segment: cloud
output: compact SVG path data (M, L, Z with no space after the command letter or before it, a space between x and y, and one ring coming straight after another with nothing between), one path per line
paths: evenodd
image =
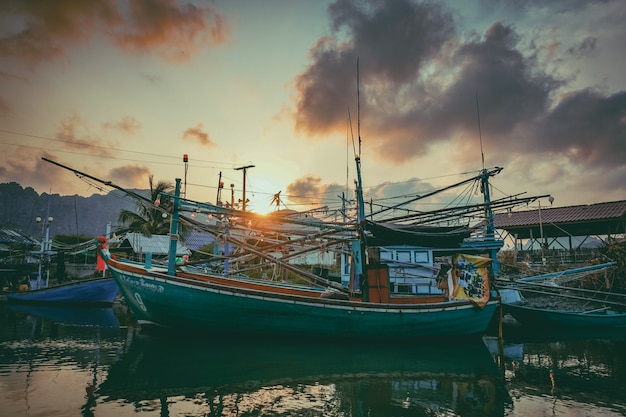
M9 0L0 4L0 13L3 30L0 40L0 57L24 63L33 68L44 62L66 56L69 45L86 42L99 33L106 35L120 48L135 52L154 53L169 61L187 60L202 48L223 42L229 33L221 15L213 8L205 5L196 6L175 0L128 1L105 0L49 2L44 0L29 1Z
M215 146L216 144L210 138L209 134L203 131L203 125L199 123L196 127L192 128L188 128L183 134L183 139L190 142L194 142L198 143L203 146Z
M116 122L107 122L102 125L106 130L111 129L120 131L125 133L129 135L132 135L138 132L141 128L141 123L134 118L135 117L127 116L120 121Z
M128 1L124 24L113 25L109 33L117 45L125 49L142 52L149 50L154 51L166 60L184 61L201 49L209 45L224 43L228 33L223 17L213 8L205 5L199 6L188 4L182 5L178 0L161 0L148 2L136 1Z
M148 167L137 165L125 165L127 166L117 167L109 171L109 177L112 182L124 188L136 188L145 189L149 188L149 178L152 174ZM154 181L158 183L158 180Z
M334 34L319 41L310 51L312 62L304 72L296 77L295 118L296 129L307 133L322 135L345 127L348 107L354 115L356 108L356 70L357 58L362 63L360 71L363 87L366 91L365 99L372 107L381 108L391 105L398 110L394 97L398 95L405 97L407 90L414 83L423 67L436 56L446 42L450 40L454 33L452 17L440 5L429 3L416 3L406 0L399 0L391 2L356 2L348 0L338 0L328 8Z
M58 193L62 195L72 195L77 193L76 189L81 189L82 193L81 185L77 187L76 177L66 170L42 160L42 157L70 166L63 161L59 161L57 156L45 151L33 157L33 150L26 147L20 147L12 152L12 157L4 161L2 169L0 169L0 181L5 182L16 181L25 186L27 185L37 190L44 190L47 192ZM94 185L84 184L84 192L95 192L101 190L101 185ZM76 167L72 166L72 168L79 169L89 172L81 167Z
M5 100L1 97L0 98L0 118L4 118L5 117L11 113L11 108Z
M381 161L391 164L406 164L428 155L433 148L444 145L454 150L459 170L476 166L476 153L468 150L478 147L479 123L484 144L491 158L500 166L518 157L548 158L552 155L564 156L564 161L583 167L600 166L623 167L626 163L626 132L626 93L622 91L607 95L592 88L582 91L571 90L573 77L568 78L547 67L548 62L566 66L569 62L597 53L601 47L601 39L587 35L568 47L555 36L546 47L531 39L523 39L516 28L503 22L495 22L481 35L458 36L454 16L439 5L402 0L391 2L338 0L329 7L331 33L313 46L310 52L311 64L295 78L296 92L295 128L308 134L327 135L345 132L347 109L355 100L356 84L355 64L358 56L360 61L360 107L367 145ZM551 6L560 13L585 7L582 1L574 5L565 2ZM541 7L533 2L518 2L520 7ZM351 105L352 119L356 105Z
M341 196L346 187L336 184L324 184L321 177L314 175L310 175L299 178L288 184L286 189L289 202L295 204L301 204L310 205L313 200L317 206L321 206L325 205L327 201L337 202L337 196ZM346 196L347 200L353 196Z
M529 131L537 140L533 143L540 152L549 152L565 156L572 162L582 165L598 167L626 167L626 108L626 90L609 96L603 96L598 92L590 89L571 93L563 97L552 110L548 113Z
M116 148L113 144L109 144L103 141L97 134L93 132L89 125L76 115L71 115L62 120L55 136L57 138L56 142L61 146L56 150L72 150L99 156L109 157L113 156L117 153Z
M25 2L17 0L13 1L4 1L2 7L7 15L12 15L11 20L5 22L5 29L0 40L0 56L23 62L29 67L33 67L43 62L55 59L65 55L68 44L86 41L90 38L94 28L98 26L102 20L109 24L120 24L121 16L115 7L115 2L111 0L50 2L44 1L31 1Z

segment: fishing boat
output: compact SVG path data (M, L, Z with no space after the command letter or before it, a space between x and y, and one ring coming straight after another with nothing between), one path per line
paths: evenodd
M498 280L503 307L503 314L509 314L514 320L513 324L518 324L535 329L626 329L626 295L604 291L591 290L563 284L570 283L590 274L605 273L616 267L615 261L601 264L593 265L513 280L503 279Z
M13 290L3 290L0 294L0 299L12 303L42 304L49 305L61 304L68 305L82 305L103 306L112 305L119 293L119 289L114 279L110 276L105 276L104 272L105 266L101 259L96 269L104 273L101 277L77 280L64 283L51 283L49 267L49 257L52 250L52 244L49 234L49 224L52 218L48 216L44 219L45 237L41 243L41 250L37 252L39 257L38 271L32 275L28 283L23 283ZM77 245L84 250L95 249L96 245L93 241Z
M49 286L31 290L27 289L23 291L5 291L2 295L8 303L52 304L97 305L112 305L117 297L120 288L112 277L100 277L97 278L74 281L67 283Z
M278 257L228 233L229 216L245 222L247 212L216 207L205 203L195 205L194 213L206 212L218 214L227 222L226 231L219 236L225 241L303 278L307 285L251 278L232 273L226 264L218 271L177 264L175 253L171 252L166 265L158 265L148 256L143 264L112 256L106 245L100 245L99 250L129 307L143 328L153 327L186 330L199 334L227 334L239 336L253 335L321 338L372 339L470 337L484 334L500 302L490 288L489 268L493 257L458 252L447 270L442 269L441 276L448 288L435 294L397 293L390 292L389 269L385 262L364 262L367 252L366 243L355 235L364 236L362 204L359 210L359 223L350 225L314 224L322 230L318 234L331 233L350 235L342 242L350 244L353 260L351 266L353 281L348 286L325 279L289 263L287 258ZM193 217L181 216L180 179L176 179L175 194L171 196L170 250L175 251L178 238L178 223L183 220L193 225ZM77 174L113 187L118 186L50 160L43 159ZM361 186L356 193L362 197ZM488 179L486 171L481 177Z

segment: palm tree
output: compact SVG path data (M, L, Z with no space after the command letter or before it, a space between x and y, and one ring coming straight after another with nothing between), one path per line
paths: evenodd
M149 237L153 234L162 235L168 234L170 230L170 216L163 217L163 211L142 201L138 201L136 208L136 212L124 209L119 212L118 221L127 226L124 230L128 231L141 233L145 236ZM172 205L172 201L168 198L162 198L163 195L171 195L175 191L172 182L160 181L154 184L153 176L149 175L150 195L150 200L154 202L160 201L159 207L166 210L170 209ZM189 227L179 222L179 234L183 236L189 233Z

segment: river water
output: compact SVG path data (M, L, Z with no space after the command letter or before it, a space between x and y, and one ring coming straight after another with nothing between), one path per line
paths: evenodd
M364 342L352 344L323 342L200 339L181 335L149 334L139 331L130 314L120 305L111 309L82 309L0 306L0 417L39 416L140 416L442 416L551 416L568 417L591 416L626 416L626 334L537 334L523 335L506 331L503 344L493 337L461 342L371 344Z

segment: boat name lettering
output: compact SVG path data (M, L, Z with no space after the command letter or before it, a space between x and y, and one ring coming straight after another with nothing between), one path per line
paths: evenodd
M124 280L131 285L137 287L158 293L163 293L165 289L163 286L146 281L142 278L138 281L124 276Z

